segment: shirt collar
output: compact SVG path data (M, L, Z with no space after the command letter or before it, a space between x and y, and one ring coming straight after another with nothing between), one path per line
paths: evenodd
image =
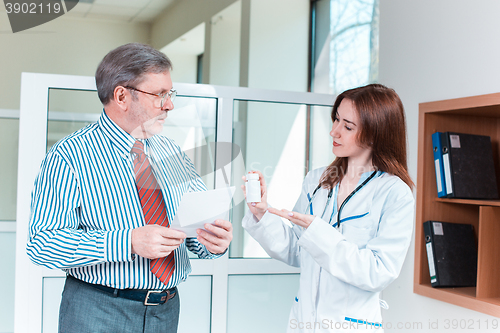
M373 172L374 171L367 171L362 174L358 182L358 186L359 185L367 179ZM375 178L378 177L383 173L385 172L378 170L377 171L375 175Z
M119 152L122 157L128 158L131 150L136 140L135 138L125 131L115 123L112 119L108 117L104 109L98 121L98 125L102 130L105 136L107 136L111 142Z

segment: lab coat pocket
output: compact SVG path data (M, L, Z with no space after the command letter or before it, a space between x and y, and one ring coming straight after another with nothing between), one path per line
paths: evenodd
M342 226L343 234L347 241L351 242L357 245L359 249L365 248L367 244L373 237L374 233L374 227L367 228L359 227L347 223Z

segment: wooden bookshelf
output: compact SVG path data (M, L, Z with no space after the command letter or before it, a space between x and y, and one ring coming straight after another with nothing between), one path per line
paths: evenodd
M500 200L480 200L462 199L458 199L452 198L454 199L442 198L436 198L436 202L448 203L453 204L464 204L480 206L495 206L500 207Z
M433 132L455 132L490 136L492 141L497 184L500 190L500 93L424 103L419 104L418 158L415 255L414 292L418 294L498 317L500 317L500 200L474 200L437 198L437 192L431 136ZM477 287L464 288L432 288L431 285L422 223L429 220L457 223L468 223L474 226L478 255Z

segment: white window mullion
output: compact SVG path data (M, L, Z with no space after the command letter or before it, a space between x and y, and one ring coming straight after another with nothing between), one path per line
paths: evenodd
M211 315L212 317L211 332L225 333L227 329L227 304L228 282L228 251L224 256L214 261L214 272L212 278L212 304Z
M9 109L0 109L0 118L4 118L19 119L20 112L19 110Z
M16 232L16 222L14 221L0 221L0 232Z
M225 255L214 262L214 269L212 281L212 323L211 332L218 332L225 333L227 329L227 304L228 282L228 262L229 250ZM232 142L233 103L233 99L229 98L219 97L217 105L217 129L216 142ZM216 178L215 180L216 188L224 187L228 185L226 181L231 181L231 164L225 166L221 166L223 169L221 173L216 170ZM229 153L221 149L217 149L216 154L216 166L220 165L217 161L224 160L223 156ZM227 215L229 219L229 211Z

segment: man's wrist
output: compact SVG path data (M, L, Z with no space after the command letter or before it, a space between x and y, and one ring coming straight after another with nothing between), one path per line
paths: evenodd
M207 249L207 251L208 251L210 255L217 256L221 256L225 254L228 250L228 248L226 248L223 252L219 253L213 253Z

